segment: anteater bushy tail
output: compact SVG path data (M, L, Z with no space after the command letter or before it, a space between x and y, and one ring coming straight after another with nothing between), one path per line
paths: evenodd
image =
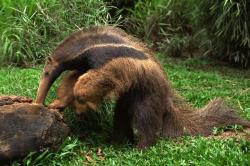
M177 116L179 116L187 133L191 135L200 135L207 136L211 134L213 130L214 127L225 127L231 125L241 125L244 127L250 127L250 122L241 118L234 109L231 108L227 105L225 103L222 99L216 99L214 100L209 102L204 108L194 111L185 111L180 110Z

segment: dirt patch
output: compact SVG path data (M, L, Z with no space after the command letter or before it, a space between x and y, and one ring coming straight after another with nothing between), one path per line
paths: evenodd
M223 139L235 138L241 140L246 140L250 141L250 128L247 128L243 129L243 131L225 131L217 135L214 135L208 136L208 138Z

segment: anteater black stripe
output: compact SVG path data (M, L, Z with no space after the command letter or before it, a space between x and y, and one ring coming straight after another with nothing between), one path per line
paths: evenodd
M149 58L145 54L144 52L137 50L134 48L123 45L119 46L113 45L115 46L106 45L102 45L104 46L98 46L90 48L85 51L81 54L79 55L73 60L69 63L63 65L70 70L71 66L79 66L79 69L85 68L83 69L85 70L96 68L100 68L101 67L110 61L115 58L124 57L128 57L138 59L145 59Z
M124 46L104 46L100 47L96 47L89 49L80 56L87 60L88 64L91 68L100 68L111 60L115 58L123 57L127 57L139 59L147 59L147 56L142 52L130 47Z

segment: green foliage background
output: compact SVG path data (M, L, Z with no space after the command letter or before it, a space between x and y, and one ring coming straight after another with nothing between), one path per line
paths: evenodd
M245 67L249 66L250 52L250 2L247 0L238 1L234 0L209 1L205 0L139 0L135 1L129 0L76 0L72 1L68 0L21 0L17 1L7 0L2 0L0 3L0 29L1 39L0 56L2 64L8 64L12 63L18 65L25 66L36 63L40 63L56 46L61 40L72 32L88 26L99 25L115 24L148 43L153 49L162 51L167 55L178 57L210 56L217 57L221 60L235 63Z
M220 0L222 1L214 0L209 1L201 1L199 8L200 9L199 14L200 15L199 20L200 25L206 28L208 35L208 39L210 39L212 43L212 47L208 49L214 52L217 56L240 64L243 66L249 66L250 62L250 0L243 0L239 1L235 0Z
M89 1L76 0L72 1L68 0L57 1L59 0L22 0L18 1L4 0L0 2L0 32L1 36L0 43L1 41L0 54L1 62L13 63L19 65L30 65L30 63L38 63L44 59L56 46L59 42L71 32L75 31L81 28L96 25L104 25L109 23L113 23L108 12L110 10L102 0L87 0Z

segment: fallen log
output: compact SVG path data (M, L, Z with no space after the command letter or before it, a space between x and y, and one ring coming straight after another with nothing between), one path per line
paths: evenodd
M41 105L31 104L32 100L26 97L10 96L0 96L0 165L7 162L21 158L25 156L30 152L40 150L47 147L50 147L54 149L58 148L58 147L69 133L69 129L63 121L62 117L58 111L54 110L50 110L45 107Z

